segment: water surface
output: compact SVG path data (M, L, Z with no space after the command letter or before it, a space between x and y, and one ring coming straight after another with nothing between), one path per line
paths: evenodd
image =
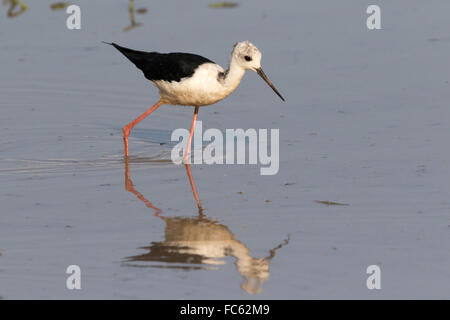
M24 298L90 299L95 298L249 299L352 298L449 298L450 273L449 162L448 134L450 127L449 91L450 43L448 32L449 1L377 1L382 9L382 30L368 31L365 25L367 1L241 1L236 8L209 8L210 1L134 1L135 9L147 8L146 14L130 13L127 1L76 1L82 7L82 30L66 30L66 12L49 8L52 1L25 1L29 8L16 17L8 18L8 5L0 9L0 254L0 296L5 299ZM199 118L207 128L280 128L280 172L273 176L260 176L258 165L193 165L188 169L170 163L170 132L190 125L192 108L162 106L130 134L131 161L124 162L121 129L158 100L157 91L128 60L100 41L112 41L138 50L181 51L199 53L226 67L233 43L248 39L261 48L263 68L287 100L283 104L265 83L250 71L234 94L216 105L200 109ZM366 287L366 267L375 264L382 266L382 291L369 291ZM67 291L65 269L74 263L82 269L82 290Z

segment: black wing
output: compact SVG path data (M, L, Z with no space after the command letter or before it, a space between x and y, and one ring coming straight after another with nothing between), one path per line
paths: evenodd
M165 54L156 52L148 52L138 51L122 47L114 43L109 43L124 55L142 71L147 79L152 80L179 81L183 78L192 76L197 68L202 64L207 63L215 63L208 59L198 55L187 53L169 53Z

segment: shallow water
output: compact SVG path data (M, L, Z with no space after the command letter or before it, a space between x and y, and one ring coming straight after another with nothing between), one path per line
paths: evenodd
M52 1L28 2L28 10L14 18L7 18L7 7L0 7L0 204L0 296L5 299L24 298L172 298L176 299L233 298L291 299L308 298L450 298L450 218L449 183L450 167L448 142L450 111L448 1L378 1L382 9L382 30L368 31L365 25L367 1L284 1L277 5L272 1L246 1L231 9L209 8L210 1L135 1L136 8L148 8L147 14L136 14L132 24L126 1L82 1L82 30L70 31L65 28L66 13L49 9ZM235 93L220 103L200 109L199 118L207 128L280 128L280 172L273 176L261 176L257 165L191 165L190 170L170 163L170 136L173 129L189 127L192 108L163 106L133 130L130 139L131 161L124 162L121 128L158 100L157 91L129 61L100 41L110 41L141 50L197 52L226 67L233 43L247 38L263 51L263 68L288 102L283 103L258 76L248 73ZM82 290L66 290L66 267L76 263L82 270ZM374 264L381 265L382 290L366 289L366 267ZM199 210L191 185L192 181L204 210Z

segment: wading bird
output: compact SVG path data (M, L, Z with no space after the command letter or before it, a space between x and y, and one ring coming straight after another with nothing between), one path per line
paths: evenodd
M114 43L106 43L113 46L124 55L142 71L147 79L152 81L159 90L160 100L136 119L123 127L123 134L125 157L129 156L128 145L128 139L131 129L138 123L163 104L190 106L195 107L190 129L190 133L183 161L187 164L196 120L200 106L211 105L225 98L237 88L246 70L251 70L258 73L284 102L284 99L262 70L260 63L262 54L259 49L248 41L235 43L232 51L229 66L227 70L210 60L199 55L187 53L165 53L137 51L120 46Z

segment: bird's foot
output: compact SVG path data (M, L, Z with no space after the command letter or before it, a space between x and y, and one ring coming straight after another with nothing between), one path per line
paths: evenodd
M125 159L128 159L129 155L128 146L128 138L130 133L130 129L128 126L128 125L123 127L123 131L124 149L124 155Z
M130 134L131 129L130 129L129 125L127 125L123 127L123 135L124 139L127 139Z

